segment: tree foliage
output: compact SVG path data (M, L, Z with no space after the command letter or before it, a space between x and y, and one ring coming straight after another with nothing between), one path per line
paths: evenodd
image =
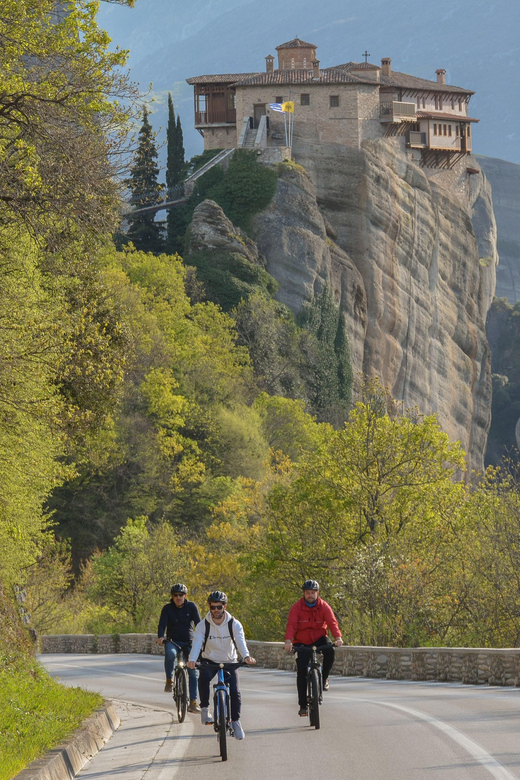
M127 183L131 192L130 200L131 206L136 210L159 204L162 199L162 187L158 179L159 174L158 157L154 134L148 116L148 110L143 108L143 120L139 133L137 148ZM164 243L161 233L161 228L155 219L155 211L142 213L129 217L129 226L126 236L139 250L160 253L164 248Z

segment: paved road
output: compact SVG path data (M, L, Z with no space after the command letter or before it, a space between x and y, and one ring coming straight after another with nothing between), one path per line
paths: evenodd
M172 698L163 692L163 663L160 657L136 655L42 655L40 661L64 683L99 691L106 697L116 700L123 724L100 754L79 775L94 780L109 776L131 780L193 780L217 780L263 780L274 777L289 780L312 780L326 776L363 780L520 780L520 689L468 686L454 684L398 682L333 677L321 711L322 727L318 732L297 716L294 673L259 669L240 670L243 705L242 722L247 736L243 742L231 741L228 762L220 762L215 734L211 728L202 726L198 716L188 715L185 724L178 725L172 716Z

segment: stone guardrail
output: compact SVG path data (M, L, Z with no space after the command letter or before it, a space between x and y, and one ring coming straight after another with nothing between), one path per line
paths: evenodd
M344 646L337 649L332 673L338 675L397 680L456 682L520 687L520 648L503 649L471 648L402 648L355 646ZM42 635L39 640L40 653L133 653L163 655L164 649L156 643L156 634L122 634L118 635ZM285 653L283 643L248 640L248 645L259 666L266 668L295 670L294 657Z

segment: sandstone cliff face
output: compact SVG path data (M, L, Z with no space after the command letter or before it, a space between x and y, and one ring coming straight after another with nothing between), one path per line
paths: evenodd
M435 183L387 142L371 142L359 151L332 144L308 149L299 156L314 182L316 189L302 172L281 179L276 198L259 220L258 246L267 259L267 268L280 284L279 296L296 311L304 300L326 283L333 289L346 319L355 371L378 375L396 398L426 414L436 412L440 424L452 440L460 440L472 468L482 469L491 409L490 357L484 322L493 295L496 262L495 231L489 187L482 176L467 186L462 198ZM327 242L325 224L330 223L338 243ZM475 211L478 239L470 216Z
M378 375L396 398L426 414L434 413L451 439L461 441L471 468L482 469L490 418L491 402L490 354L485 331L486 315L494 293L496 254L496 232L489 185L482 175L467 177L465 169L437 181L430 179L390 143L376 140L358 151L333 144L300 149L300 160L305 167L282 164L276 195L267 209L257 218L257 246L270 274L279 282L278 297L295 311L326 286L332 291L344 317L354 373ZM199 233L207 243L209 234L199 227Z
M497 269L497 279L496 294L498 298L506 297L512 305L520 300L520 165L495 158L478 157L478 163L484 171L492 186L494 210L496 216L498 231L498 244L500 256L500 263Z

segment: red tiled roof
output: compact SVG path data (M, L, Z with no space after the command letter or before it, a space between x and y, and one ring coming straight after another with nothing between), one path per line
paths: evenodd
M358 63L352 62L347 64L351 65L351 69L356 70L381 70L380 66L378 66L368 62Z
M442 112L428 112L421 110L422 111L417 111L416 116L422 119L435 119L455 121L462 122L471 122L476 123L480 121L479 119L469 117L464 115L452 113Z
M262 73L256 74L236 83L236 86L263 85L301 84L348 83L354 83L369 84L374 86L376 82L362 77L331 69L324 70L320 71L319 77L315 78L313 74L313 70L301 69L291 69L289 70L276 70L271 73Z
M222 74L218 74L199 76L186 79L187 83L191 85L210 83L222 83L233 84L248 78L259 75L257 71L256 73Z
M404 88L419 90L456 93L467 95L473 95L473 91L453 85L444 85L437 82L417 77L412 75L394 71L391 72L390 76L385 76L381 69L380 76L380 85L384 86ZM356 69L363 68L366 63L357 63L349 62L334 67L333 69L347 72L351 71L353 67ZM371 65L367 62L366 65Z
M315 44L308 43L298 38L296 38L288 42L282 44L276 47L276 50L284 49L301 48L312 48L316 49L317 48Z

